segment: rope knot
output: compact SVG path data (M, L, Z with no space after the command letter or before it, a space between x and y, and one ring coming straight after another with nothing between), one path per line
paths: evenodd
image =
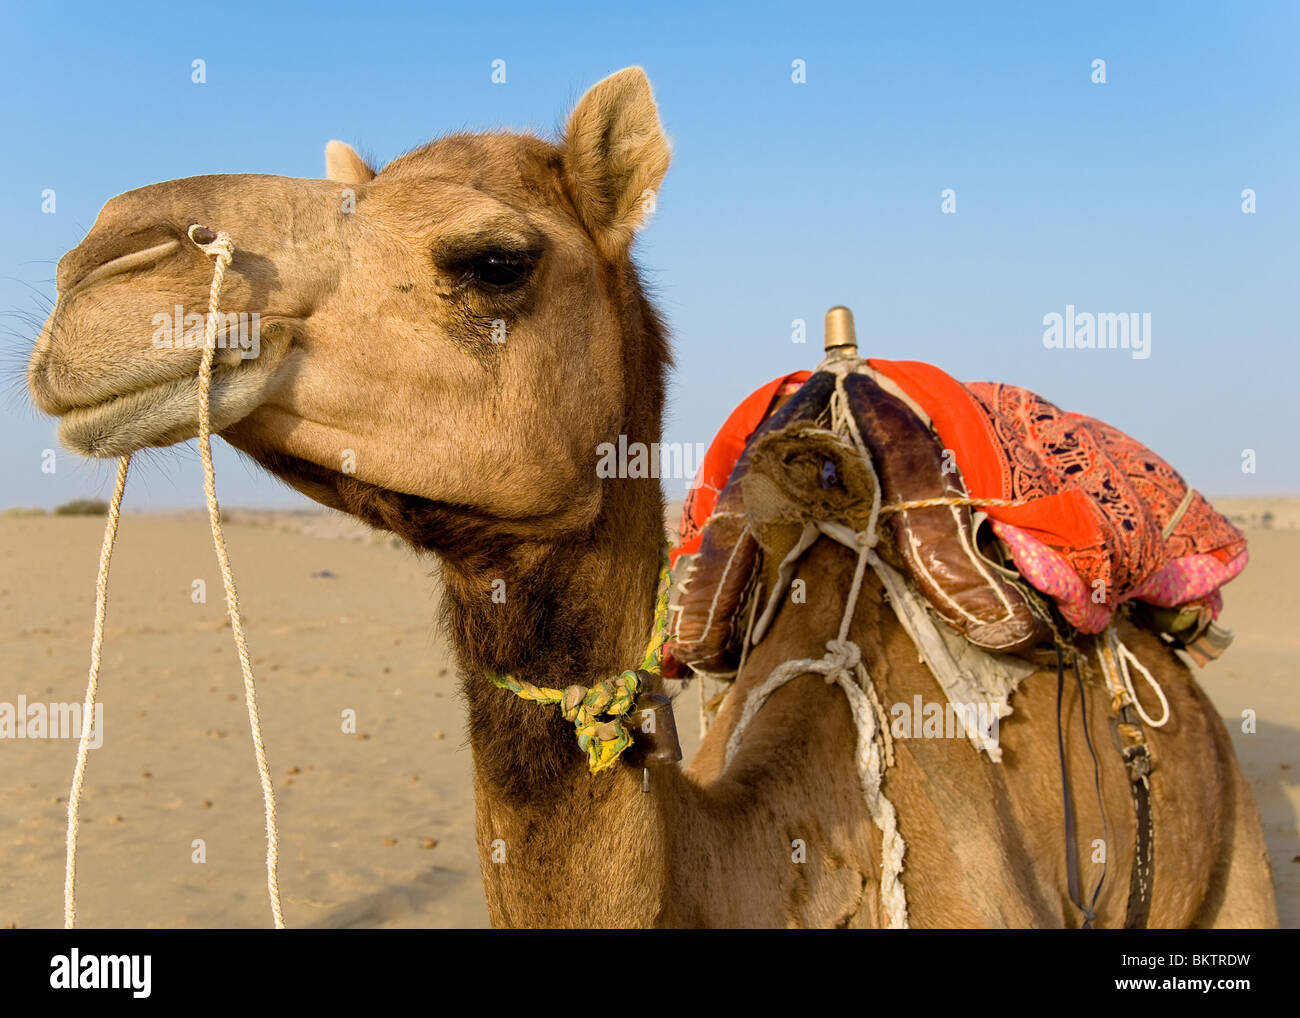
M832 639L827 641L826 645L828 652L828 657L832 657L838 662L842 662L844 668L854 668L861 660L861 650L855 642L847 640Z
M838 680L840 674L852 672L861 663L861 651L858 645L853 641L837 639L832 639L826 642L827 653L824 659L831 666L825 675L826 683L831 684Z
M207 255L216 258L227 266L233 258L234 250L233 241L229 234L223 231L217 232L199 224L194 224L187 230L187 236Z
M636 671L627 671L616 677L599 681L586 690L572 712L565 711L566 718L574 723L579 745L588 755L589 769L593 774L612 764L631 743L632 739L623 719L631 708L641 685L640 677ZM571 686L566 692L566 704L570 703L574 694L583 690L582 686Z
M879 538L877 519L872 519L869 523L867 528L853 533L854 541L860 552L873 548L878 544Z
M660 674L660 658L665 640L668 597L671 585L666 544L663 550L651 637L640 669L625 671L616 676L598 681L589 687L577 684L561 689L537 686L508 674L490 672L489 677L493 684L531 702L557 705L564 719L574 726L580 748L587 753L589 770L594 774L613 764L633 740L625 721L643 687L643 675L649 678Z

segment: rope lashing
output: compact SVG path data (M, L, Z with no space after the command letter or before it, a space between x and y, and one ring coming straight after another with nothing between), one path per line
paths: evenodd
M901 879L906 847L898 829L896 809L882 790L884 772L895 763L888 719L862 658L860 646L847 638L867 565L886 578L884 565L875 551L880 520L890 514L940 507L1012 507L1028 504L1021 500L947 496L883 503L878 478L872 492L872 506L867 525L858 532L825 520L806 526L804 535L787 556L787 563L799 557L820 534L847 546L858 557L857 565L837 636L827 642L823 657L790 660L776 667L758 687L750 691L726 746L725 765L729 765L739 750L746 728L771 695L778 689L802 674L821 674L827 683L838 686L847 698L857 732L857 765L860 786L870 815L881 834L881 904L891 929L908 927L907 899ZM874 476L874 463L856 421L844 383L845 375L858 369L858 363L851 358L827 359L818 370L832 370L837 381L829 403L830 432L848 439ZM759 628L764 628L777 601L774 592Z
M562 716L574 726L580 748L587 754L590 773L595 774L611 766L634 741L625 720L643 687L642 673L660 675L662 648L667 638L668 601L671 585L667 544L662 555L651 636L640 666L589 686L575 684L563 689L539 686L508 674L488 673L493 684L526 700L544 705L559 705Z
M229 235L196 224L190 227L187 235L214 263L204 341L198 374L198 441L203 470L205 497L218 564L221 571L232 632L242 672L251 735L263 796L267 839L266 862L268 894L275 928L285 929L278 884L279 844L273 785L261 730L251 659L246 642L233 573L222 530L211 451L210 393L221 295L226 270L234 257L234 245ZM93 725L106 612L109 568L120 517L120 511L130 459L129 454L120 458L114 491L109 507L96 584L97 596L90 665L76 765L69 797L64 897L64 928L76 928L76 856L80 801ZM201 242L198 235L213 239Z
M804 536L789 553L792 557L804 553L814 530L843 544L857 555L855 571L836 637L826 642L827 653L821 658L791 659L776 667L758 687L750 691L726 745L724 767L729 767L741 745L747 727L772 694L797 677L809 673L821 675L828 684L837 685L847 699L857 734L856 763L860 786L869 815L881 835L880 903L890 929L903 929L909 925L906 893L901 878L907 848L898 828L897 811L882 789L884 773L893 762L893 747L889 731L889 719L877 695L858 644L848 639L867 566L878 568L882 565L876 552L879 518L887 509L881 503L879 480L873 487L873 503L868 522L860 532L826 521L806 525ZM852 414L843 379L848 364L834 365L838 379L830 402L831 431L848 438L874 476L874 463ZM895 503L895 510L910 507L905 503Z
M885 514L947 506L970 507L1018 507L1031 504L1031 500L997 499L985 499L965 497L934 497L923 499L881 504L880 513Z
M814 529L852 549L859 558L836 638L826 641L827 653L821 658L791 659L774 668L765 681L748 694L738 720L729 737L726 747L724 767L729 767L742 742L747 727L773 693L797 677L809 673L821 675L828 684L837 685L847 699L857 734L856 763L860 787L870 816L881 835L881 862L880 885L881 904L890 929L908 928L907 898L901 879L906 848L898 828L896 809L881 789L884 773L893 763L893 746L889 731L889 718L875 691L858 644L848 639L867 564L874 565L879 561L874 549L877 537L874 528L860 532L848 531L845 527L822 523Z

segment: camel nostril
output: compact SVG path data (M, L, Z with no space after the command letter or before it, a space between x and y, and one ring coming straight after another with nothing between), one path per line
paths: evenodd
M105 279L152 266L179 250L181 242L175 238L175 231L152 230L141 232L89 251L83 250L84 244L76 250L77 260L69 265L66 255L59 268L59 286L62 300ZM147 247L139 247L143 243L160 236L168 238Z
M216 232L204 226L198 224L194 224L189 227L188 234L191 239L197 244L202 245L210 244L216 240L217 236Z

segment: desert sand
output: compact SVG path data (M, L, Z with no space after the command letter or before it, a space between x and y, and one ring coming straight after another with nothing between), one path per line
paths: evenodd
M453 661L437 626L437 564L334 514L233 511L226 528L256 670L264 733L276 786L281 843L280 879L287 922L294 927L486 927L475 846L471 768ZM84 927L267 927L262 804L236 660L205 517L201 513L125 514L115 555L102 671L103 745L90 753L82 811L78 884L79 924ZM1225 657L1196 674L1223 714L1264 818L1283 926L1300 927L1300 686L1296 577L1300 569L1300 499L1216 499L1248 534L1253 562L1225 591L1224 622L1238 635ZM80 703L84 695L102 518L46 517L0 519L0 702ZM0 928L61 926L66 800L75 757L75 739L0 739ZM676 711L686 753L698 743L694 690ZM1255 712L1255 733L1242 732L1243 711ZM195 580L206 583L206 601L194 600ZM355 711L355 733L344 730L347 711Z

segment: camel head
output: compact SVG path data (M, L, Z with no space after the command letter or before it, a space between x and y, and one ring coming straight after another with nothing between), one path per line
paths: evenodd
M187 235L194 224L230 234L236 247L220 303L223 316L246 315L218 346L212 392L212 430L314 499L384 523L414 505L498 521L520 533L584 527L601 508L596 448L630 427L628 407L653 403L655 432L667 353L659 323L642 293L628 250L667 169L669 154L647 78L630 67L598 83L580 100L558 145L519 133L465 134L446 136L374 170L340 141L326 147L326 181L251 174L203 176L155 184L117 196L104 207L87 237L58 263L58 299L29 359L28 384L37 407L60 418L60 441L87 457L113 457L195 436L197 377L213 263Z

